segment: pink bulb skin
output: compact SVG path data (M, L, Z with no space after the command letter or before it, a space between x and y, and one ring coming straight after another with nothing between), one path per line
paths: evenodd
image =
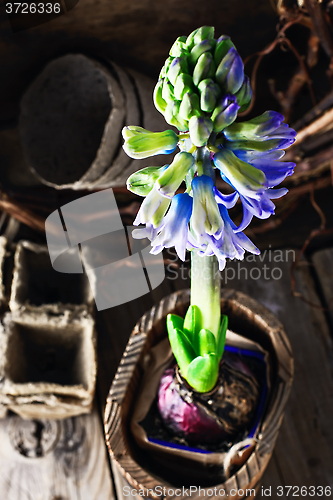
M184 401L178 392L174 380L174 367L166 370L162 376L158 392L158 408L164 424L171 432L180 437L185 438L188 443L195 444L216 444L220 441L222 441L228 436L219 422L200 406L194 403L188 403Z

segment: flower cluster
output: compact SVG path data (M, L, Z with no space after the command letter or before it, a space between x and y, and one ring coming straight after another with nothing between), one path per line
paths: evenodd
M294 163L280 161L284 154L284 150L294 142L296 133L284 123L284 116L274 111L268 111L253 119L241 122L235 122L238 112L248 108L252 95L248 78L244 76L243 63L230 39L226 35L214 40L214 28L203 26L187 37L181 37L177 39L161 72L161 77L155 89L154 98L155 105L164 115L168 123L177 127L180 133L169 130L154 133L135 126L123 128L124 149L131 158L142 158L175 151L178 145L179 150L171 164L160 167L147 167L133 174L128 180L128 189L145 198L133 224L144 224L145 228L135 230L132 235L137 238L148 237L152 243L152 253L158 253L164 248L175 247L180 259L185 260L186 250L195 250L202 256L217 256L220 270L225 267L226 259L243 259L246 250L258 255L259 251L243 232L254 216L263 220L274 213L275 206L272 200L283 196L287 189L272 189L293 173ZM239 199L243 207L243 220L237 228L227 213ZM232 193L224 194L217 190L214 182L216 173L233 189Z
M169 55L161 71L159 80L154 90L154 102L156 107L164 116L167 122L182 131L189 131L190 137L193 144L198 147L204 147L212 132L218 133L235 120L238 112L247 109L251 102L252 94L248 77L244 76L243 63L235 47L228 36L223 35L218 40L214 40L214 28L205 26L196 30L187 37L183 36L177 39L170 50Z

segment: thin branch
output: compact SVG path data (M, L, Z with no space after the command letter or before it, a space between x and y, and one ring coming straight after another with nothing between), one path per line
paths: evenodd
M320 40L322 46L325 51L331 62L329 67L332 67L333 53L333 42L327 21L326 22L325 14L320 4L317 0L303 0L306 9L312 20L315 34L317 35Z
M264 49L247 57L244 61L244 67L247 63L253 56L257 55L257 58L254 64L251 77L251 86L253 94L252 102L247 110L240 114L240 116L245 116L249 114L252 110L254 106L256 98L256 91L257 73L261 62L264 56L272 52L278 44L286 43L290 49L294 54L297 58L302 69L304 73L306 81L308 85L312 101L313 101L314 105L316 104L315 96L314 95L310 78L305 64L302 58L299 54L297 50L292 44L289 39L287 39L284 32L294 24L299 22L303 16L301 12L299 15L287 21L280 29L275 40L271 43Z
M313 102L316 103L312 87L309 83L309 76L308 72L304 70L303 60L295 72L290 81L287 90L284 92L275 90L275 80L271 79L268 82L271 92L281 106L281 112L284 116L286 122L288 122L292 111L292 107L297 96L306 82L309 86L310 94ZM311 34L308 41L307 66L310 69L316 65L318 61L319 40L316 35Z

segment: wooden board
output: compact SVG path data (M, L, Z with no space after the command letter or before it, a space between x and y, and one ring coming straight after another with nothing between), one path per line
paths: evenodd
M12 32L5 10L5 5L1 4L0 9L2 37L0 44L0 63L2 70L2 78L0 84L1 121L16 118L21 95L30 82L48 61L65 53L80 52L99 58L108 58L124 66L128 66L157 77L172 44L177 37L183 34L187 35L199 25L215 25L217 38L224 33L230 35L243 57L260 49L275 38L276 34L275 30L277 15L267 0L256 0L255 7L245 0L239 0L237 6L230 0L222 5L220 0L213 0L207 5L200 0L192 0L190 6L186 0L157 2L153 0L142 0L138 2L115 0L111 2L91 0L66 0L61 4L66 4L69 12L47 23L16 33ZM75 6L71 11L70 4ZM261 101L266 97L262 94ZM252 17L252 23L247 21ZM270 105L263 108L270 109Z
M295 358L295 381L273 457L264 476L262 486L266 489L272 487L272 498L276 497L277 486L333 486L333 433L331 424L333 412L333 385L330 361L332 352L330 335L323 310L312 308L298 298L292 297L290 291L290 264L296 254L289 252L289 262L285 255L271 252L254 261L249 260L229 264L229 268L236 270L223 275L224 286L235 288L249 294L274 312L284 324L292 344ZM0 422L0 486L1 498L45 500L85 500L114 498L101 427L100 417L95 409L93 414L59 422L40 423L23 421L14 415ZM178 262L166 265L166 279L157 289L135 301L97 314L97 325L99 333L99 357L98 394L102 408L116 368L134 324L153 304L172 291L189 287L189 261L184 265ZM320 300L315 291L311 267L304 262L296 271L297 290L314 303L320 304ZM127 484L119 475L117 469L113 467L114 476L119 499L124 498L122 489ZM320 273L315 264L319 282ZM173 261L172 254L165 257ZM260 488L256 498L260 498ZM286 499L286 495L278 498Z
M333 248L317 251L312 257L312 262L314 266L314 271L316 275L318 280L318 284L322 292L324 300L324 305L327 310L328 315L332 327L333 323Z
M296 254L289 252L288 256L277 251L268 252L262 262L258 257L253 262L231 263L236 272L235 279L227 280L227 286L243 290L274 312L284 325L294 351L295 363L295 374L294 383L275 451L277 466L284 485L300 486L333 486L333 432L332 428L333 406L333 383L331 366L332 352L332 344L329 330L323 310L310 306L300 299L292 296L291 287L290 267ZM315 285L307 262L303 261L295 272L296 290L303 295L305 299L320 306L320 300L315 290ZM268 279L264 279L264 266L266 266L266 275ZM246 270L248 271L247 279L244 279ZM245 270L239 272L241 267ZM260 279L254 279L260 275ZM237 279L242 275L243 279Z
M12 415L0 421L0 498L4 500L113 500L114 496L99 414L95 407L93 413L60 421L50 420L22 420L19 416Z

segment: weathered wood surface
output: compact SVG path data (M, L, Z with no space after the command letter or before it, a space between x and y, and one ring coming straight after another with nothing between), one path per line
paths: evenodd
M281 269L281 279L263 279L231 280L228 285L236 288L241 287L244 292L255 297L267 307L271 309L283 323L291 342L295 358L295 377L291 395L285 414L284 420L276 446L275 453L283 484L302 486L333 486L333 434L331 425L333 414L333 383L331 366L332 352L332 341L324 312L318 308L312 307L291 295L290 267L294 255L289 253L289 262L283 254L281 263L277 261L280 257L273 250L262 263L257 257L256 262L246 262L247 270L253 269L252 274L263 273L263 265L267 266L266 274L270 276L274 269ZM320 300L315 291L315 287L307 262L302 261L295 273L297 291L303 295L305 299L315 304L320 304ZM272 275L279 276L280 272L276 271Z
M332 352L332 341L324 310L313 308L300 299L292 296L291 289L290 267L296 255L294 251L284 252L271 250L256 259L249 257L246 261L229 264L229 270L222 275L223 285L245 292L273 311L284 324L293 348L295 359L295 381L273 457L263 479L264 488L272 487L272 497L276 496L277 486L333 486L333 433L331 424L333 415L333 383L331 366ZM189 286L188 270L189 262L177 268L172 264L167 265L167 277L160 287L150 294L132 303L130 311L123 306L117 311L105 311L104 320L110 317L103 334L105 344L109 344L107 351L116 362L120 359L122 347L117 353L116 345L125 346L126 340L136 320L162 295ZM296 288L307 300L319 305L321 300L317 293L309 264L304 260L295 271ZM106 392L105 381L107 371L104 371L101 394ZM130 326L126 327L126 313L130 319ZM119 335L120 322L122 335L120 340L115 337ZM109 378L110 383L115 370L112 366L112 374Z
M312 258L312 260L314 267L314 272L317 277L318 282L317 282L322 292L324 301L324 305L327 310L328 316L331 323L331 327L333 327L333 253L332 249L325 249L315 253Z
M19 416L12 415L4 420L0 420L0 499L8 500L112 500L114 496L99 414L96 408L90 415L75 417L60 421L50 420L22 420Z
M0 12L1 19L0 62L2 70L2 78L0 84L0 102L2 111L1 120L13 119L17 116L19 99L26 87L48 61L63 54L71 52L81 52L100 59L108 58L124 66L128 66L156 77L174 40L182 34L188 34L200 25L216 25L217 37L224 33L230 35L244 57L262 48L276 36L277 14L267 0L257 0L254 9L252 4L245 0L238 0L237 5L231 0L226 0L223 4L218 0L212 0L207 4L201 0L193 0L190 5L186 0L169 0L162 2L151 0L143 0L136 2L117 0L111 2L99 0L66 0L67 13L45 24L16 33L12 32L5 10L5 5L1 3ZM76 5L71 11L70 4Z
M296 254L289 252L287 260L285 255L272 250L253 261L251 256L246 261L229 264L228 271L222 275L223 285L240 290L252 296L275 313L284 324L294 350L295 362L295 380L274 454L262 482L264 488L272 487L272 497L276 498L277 486L333 486L333 433L331 424L333 413L332 341L324 311L319 308L313 308L298 298L291 296L290 266ZM95 410L92 415L70 419L54 424L51 420L47 425L22 420L12 416L0 422L0 496L9 500L25 499L58 500L113 499L113 493L101 427L100 417ZM189 261L180 267L174 266L172 253L167 252L166 279L157 289L135 301L97 314L99 362L98 369L98 390L99 402L103 411L105 399L127 340L135 323L153 304L169 293L189 286ZM319 305L322 298L328 304L332 297L329 262L333 259L333 250L324 250L313 257L314 267L304 262L295 270L296 288L308 300ZM119 500L124 498L122 490L126 484L113 465L114 478ZM314 279L322 289L317 295ZM81 437L84 428L85 440ZM260 498L260 491L255 498ZM286 499L286 495L278 498Z

